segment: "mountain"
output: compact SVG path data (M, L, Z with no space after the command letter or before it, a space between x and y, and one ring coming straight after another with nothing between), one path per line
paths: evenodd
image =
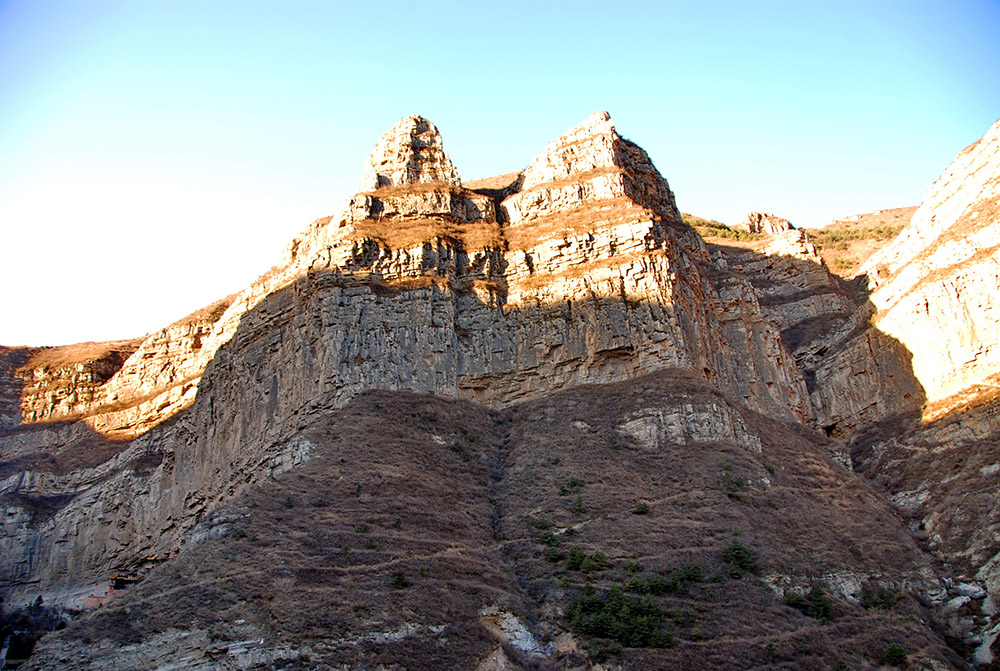
M590 668L608 664L625 668L866 668L904 655L916 669L963 668L963 657L990 664L996 629L995 529L970 523L970 514L997 513L988 491L998 478L991 466L995 315L976 312L987 301L997 222L993 191L996 128L958 159L898 239L865 266L868 286L849 285L829 271L804 233L761 216L754 220L767 242L747 249L707 244L681 216L670 188L642 149L619 135L608 113L598 112L545 147L522 172L463 183L434 124L418 116L405 118L381 138L363 170L358 191L340 216L318 219L288 247L282 262L245 289L143 340L2 351L0 486L6 511L0 534L0 576L6 610L94 605L112 575L147 564L141 581L44 639L24 668ZM961 279L970 287L928 319L965 317L955 338L920 339L921 324L900 330L894 311ZM899 454L960 433L978 484L926 484L950 466L928 456L915 471ZM979 341L982 349L945 369L922 364L957 341ZM916 508L899 487L924 482Z

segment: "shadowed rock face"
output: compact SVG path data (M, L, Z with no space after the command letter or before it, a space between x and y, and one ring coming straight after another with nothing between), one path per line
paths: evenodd
M109 669L126 662L157 670L182 662L189 668L219 669L235 662L363 668L444 668L567 669L596 668L598 646L566 613L589 585L604 599L619 589L638 603L644 594L626 586L673 575L682 564L701 574L688 583L644 595L647 612L663 612L655 626L674 631L674 647L630 646L609 661L628 669L825 669L842 657L856 669L875 662L891 642L902 641L918 663L953 669L956 658L922 620L919 598L944 591L929 563L868 485L830 458L836 446L797 427L746 411L703 381L676 368L618 384L579 387L493 413L476 404L402 392L366 392L339 409L327 398L297 416L297 430L287 439L309 458L204 517L179 557L158 568L117 602L43 643L28 669ZM784 594L806 594L815 584L830 598L832 623L826 626L783 603ZM865 609L860 600L877 587L906 594L884 615ZM735 540L751 553L755 568L734 573L720 557ZM573 554L586 557L588 568L570 563Z

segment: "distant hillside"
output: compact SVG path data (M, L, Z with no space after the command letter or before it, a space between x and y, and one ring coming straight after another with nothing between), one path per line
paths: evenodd
M912 206L908 207L877 210L871 213L855 215L836 220L821 228L804 229L811 240L832 271L846 278L854 277L863 262L886 243L896 237L908 224L917 208Z
M832 272L847 279L854 277L864 261L898 234L910 221L917 207L906 207L878 210L874 212L850 216L836 220L821 228L810 228L802 229ZM759 233L751 233L719 222L683 212L683 220L690 225L709 243L752 248L762 241L769 240L770 236Z

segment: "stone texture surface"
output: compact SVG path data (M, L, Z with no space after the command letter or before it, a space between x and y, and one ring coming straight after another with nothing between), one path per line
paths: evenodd
M757 212L749 212L743 220L735 225L734 228L755 234L761 234L771 236L779 235L794 228L788 220L779 217L773 214Z
M888 338L900 344L905 353L901 366L911 368L914 381L929 402L940 402L994 374L1000 367L1000 232L1000 121L978 141L963 151L933 185L906 229L891 243L873 256L864 267L870 290L870 329L878 332L863 335L869 341ZM832 405L841 405L841 414L820 420L829 424L851 419L852 403L841 399L832 403L822 399L817 405L821 416ZM822 393L826 400L849 391L843 384L831 384ZM832 372L849 367L847 361L832 360L823 365ZM842 347L841 357L853 357L859 346ZM877 366L854 377L881 374ZM908 407L919 407L924 399L919 399ZM899 405L888 401L885 406L900 409Z
M1000 646L994 646L1000 623L1000 506L996 494L1000 487L1000 376L995 376L977 389L967 391L960 409L948 412L930 421L894 421L860 434L852 443L851 449L856 468L885 488L911 530L928 552L938 556L950 566L953 578L947 582L947 603L941 621L948 633L976 650L975 657L982 663L1000 660Z
M806 387L776 328L761 311L751 283L713 262L700 238L681 221L668 186L642 150L620 138L606 114L597 114L546 147L505 198L466 190L452 173L434 127L412 117L384 137L370 164L385 167L391 182L364 196L373 208L393 216L373 217L351 206L340 219L319 220L289 248L285 261L245 291L146 339L99 391L103 400L85 419L90 431L127 438L186 408L181 420L163 430L146 433L96 470L38 477L32 470L6 482L3 491L20 495L76 497L44 525L7 530L25 550L3 555L4 573L17 576L18 590L62 589L68 581L93 576L133 555L170 551L203 513L270 471L262 467L284 452L289 428L319 397L336 407L366 389L408 390L473 400L497 409L574 385L615 382L667 367L690 370L749 408L785 420L802 421L810 415ZM162 455L162 464L138 480L131 463L143 455ZM573 199L518 200L525 192L554 193L568 185L578 188ZM607 192L586 190L596 169L622 188ZM487 203L473 217L437 198L445 194L454 201ZM35 432L19 444L36 446L47 434ZM495 220L500 211L521 213L506 223ZM397 195L407 201L405 207L384 205Z
M370 192L384 187L403 186L431 182L442 182L459 185L461 180L457 171L444 149L440 134L434 124L420 116L414 115L403 119L379 139L363 170L359 185L359 192Z

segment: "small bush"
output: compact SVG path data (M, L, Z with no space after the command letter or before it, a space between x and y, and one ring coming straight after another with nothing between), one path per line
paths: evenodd
M454 441L450 447L451 451L458 455L463 461L470 461L471 455L464 445L457 441Z
M400 570L394 573L391 582L392 587L397 588L404 588L409 587L411 583L407 578L404 571Z
M550 531L545 531L540 537L540 543L550 546L558 546L560 543L560 539L554 532Z
M538 517L536 518L531 518L530 522L532 526L540 530L550 529L551 523L547 518L543 517Z
M751 571L755 568L756 564L755 560L750 552L741 542L735 540L720 552L720 559L728 568L727 574L731 577L737 578L741 576L743 571Z
M905 666L907 662L907 654L904 648L898 644L894 643L889 645L885 652L883 654L881 660L883 664L900 667Z
M593 571L602 571L611 568L611 563L607 556L604 552L597 550L589 557Z
M557 563L561 561L564 555L556 546L551 546L546 549L545 556L546 560L553 563Z
M566 561L566 568L569 570L579 570L582 568L584 561L588 559L585 553L577 548L574 548L569 550Z
M582 514L586 512L586 509L580 496L577 496L570 510L575 514Z
M727 470L723 473L722 482L722 488L724 493L730 498L738 500L741 498L741 493L745 487L745 481L741 478L733 476L731 472Z
M828 622L832 618L833 612L833 604L820 585L816 584L811 587L808 595L803 595L793 592L789 592L784 595L784 600L786 604L815 619Z
M903 596L901 592L891 593L880 587L874 590L866 590L862 592L860 600L863 607L868 610L877 609L889 611L894 609Z
M560 485L559 490L559 494L562 496L567 496L579 493L584 483L579 479L575 477L571 477L566 484Z
M649 511L649 506L647 502L643 501L639 501L635 506L632 512L637 515L646 515Z
M366 523L361 523L353 527L353 531L357 533L369 533L371 527Z
M642 565L637 561L627 561L624 567L625 572L629 574L634 574L642 571Z

